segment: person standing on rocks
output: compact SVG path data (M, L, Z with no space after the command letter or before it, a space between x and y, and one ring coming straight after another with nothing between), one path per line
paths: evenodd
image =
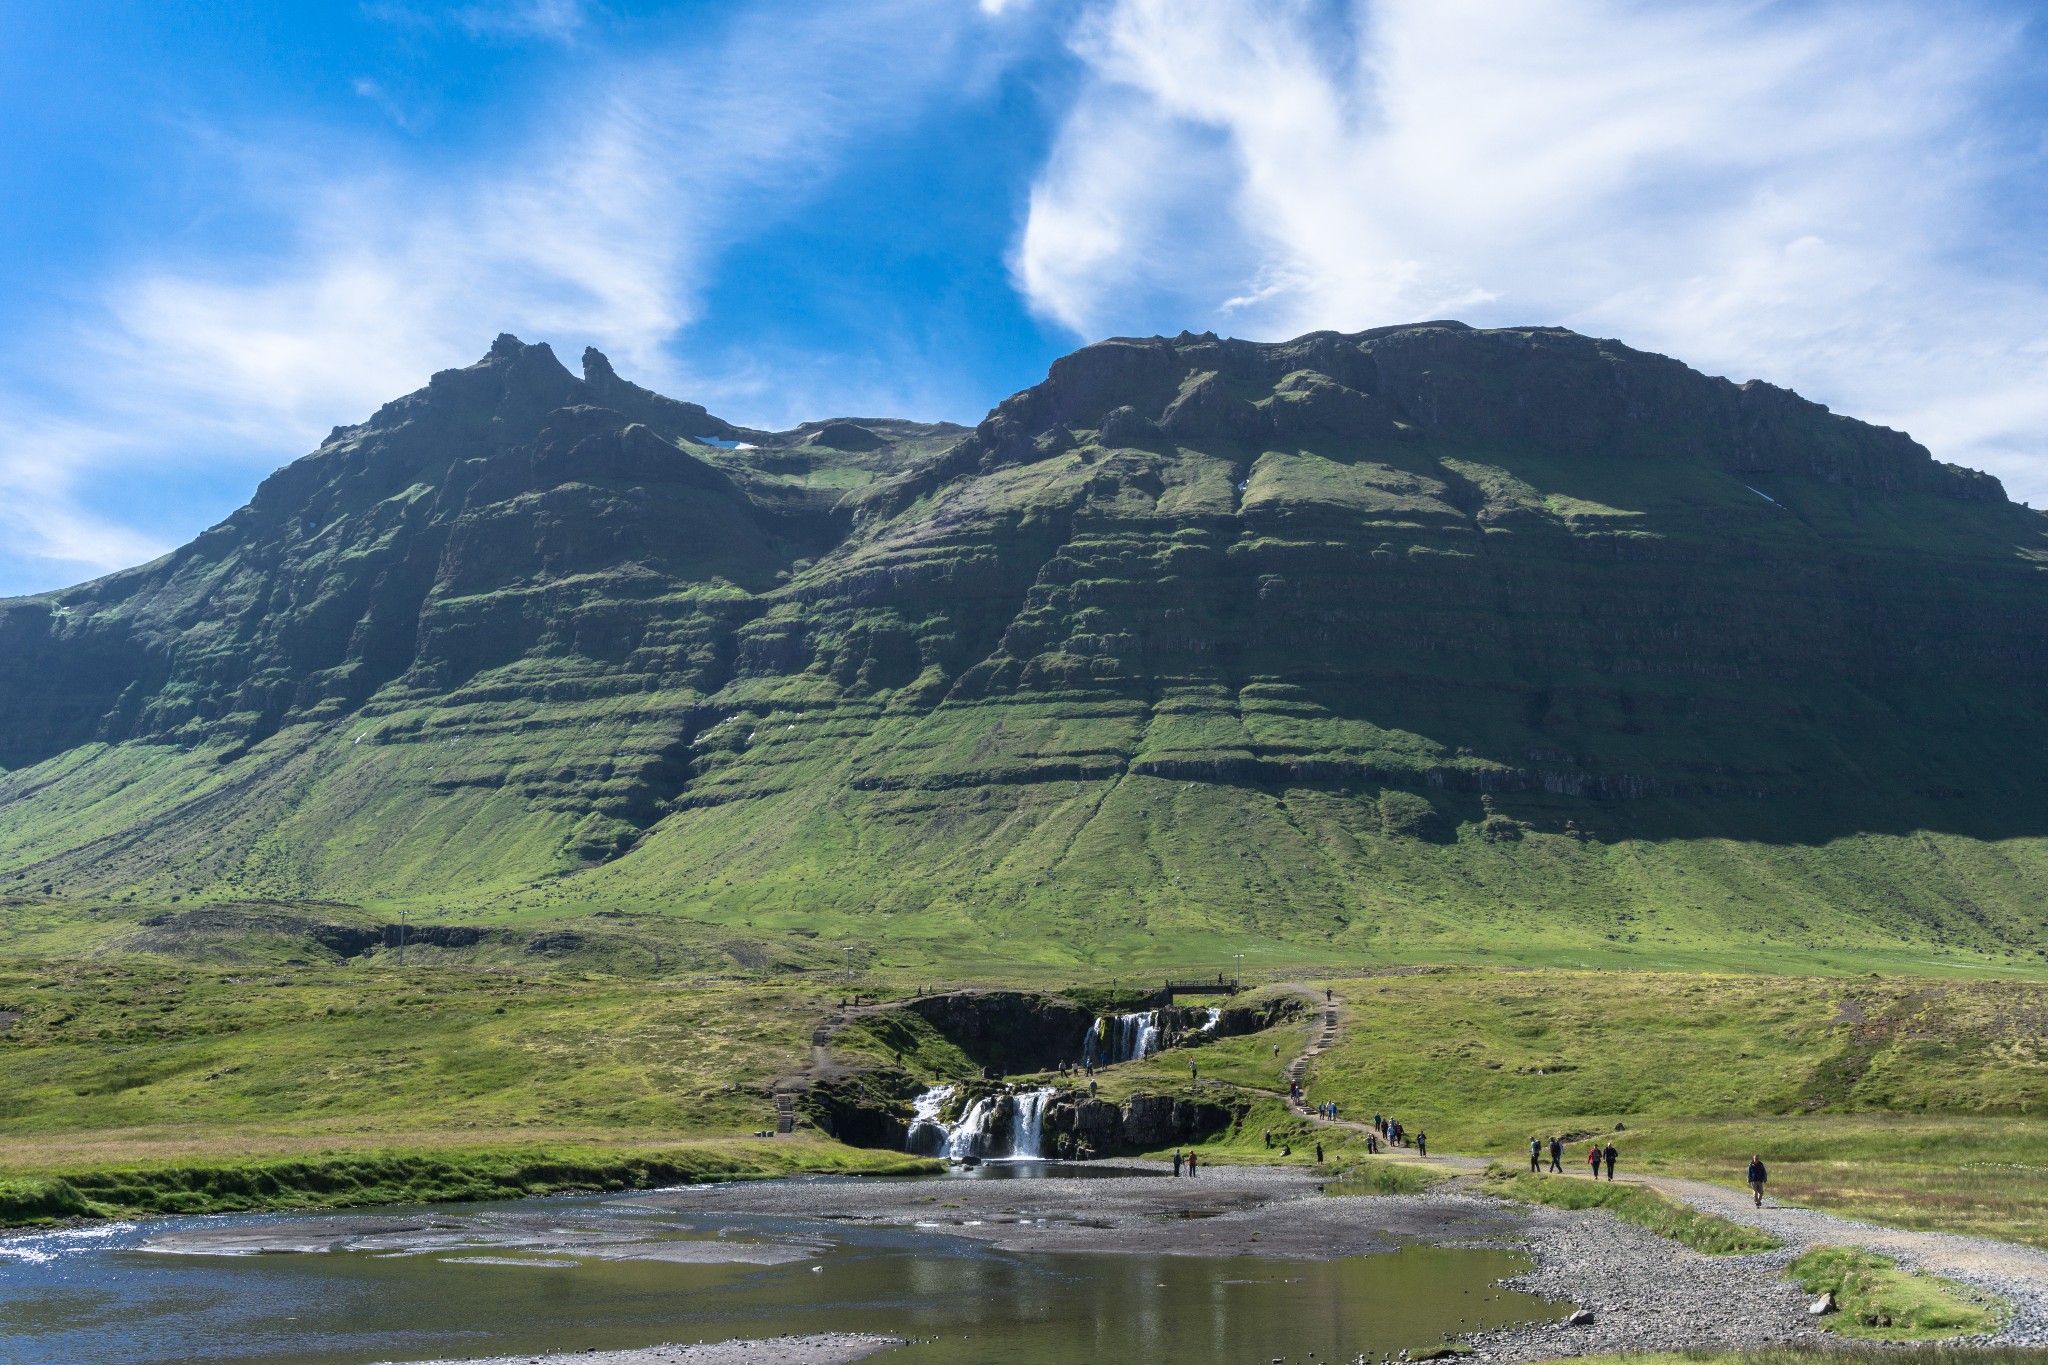
M1539 1137L1533 1136L1529 1141L1529 1149L1530 1169L1531 1173L1540 1173L1541 1167L1542 1143Z
M1197 1153L1191 1150L1187 1153L1186 1158L1187 1175L1192 1178L1197 1175L1198 1158Z
M1604 1161L1607 1179L1611 1182L1614 1176L1614 1171L1618 1156L1618 1150L1610 1139L1604 1147L1602 1154Z
M1554 1135L1550 1140L1548 1149L1550 1164L1549 1169L1551 1173L1562 1173L1561 1159L1563 1144L1561 1137Z
M1172 1155L1173 1174L1177 1179L1182 1175L1183 1158L1182 1153L1176 1148Z
M1754 1154L1748 1166L1746 1178L1752 1192L1755 1207L1761 1208L1764 1195L1765 1185L1768 1177L1766 1168L1759 1154Z

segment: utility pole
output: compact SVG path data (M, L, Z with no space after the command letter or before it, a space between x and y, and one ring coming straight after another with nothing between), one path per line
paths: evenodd
M1242 960L1243 956L1242 952L1234 954L1235 964L1234 970L1233 985L1241 988L1241 980Z
M402 968L404 964L404 957L406 938L406 910L402 905L401 910L401 930L398 945L398 965Z
M854 973L851 955L853 951L851 947L845 947L842 951L844 952L846 964L846 976L850 981L853 977Z

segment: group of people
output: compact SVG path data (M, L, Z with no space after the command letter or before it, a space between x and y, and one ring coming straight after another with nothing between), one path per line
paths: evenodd
M1183 1153L1177 1149L1172 1153L1173 1173L1174 1177L1180 1177L1185 1167L1185 1174L1191 1178L1198 1174L1198 1153L1193 1150Z
M1619 1152L1610 1139L1604 1146L1596 1141L1589 1146L1586 1156L1590 1176L1595 1179L1601 1178L1603 1164L1607 1180L1612 1181ZM1549 1172L1561 1174L1564 1137L1554 1135L1548 1141ZM1529 1145L1531 1172L1543 1171L1542 1159L1546 1149L1543 1138L1531 1137Z
M1406 1145L1407 1135L1404 1125L1394 1118L1375 1113L1372 1123L1372 1127L1384 1141L1395 1147ZM1426 1135L1418 1133L1418 1142L1426 1142Z

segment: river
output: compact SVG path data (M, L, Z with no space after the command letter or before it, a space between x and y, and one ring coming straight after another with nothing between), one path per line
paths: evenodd
M1005 1251L937 1227L852 1225L839 1221L692 1210L673 1194L654 1204L627 1194L328 1215L260 1215L152 1220L0 1239L0 1351L11 1365L203 1362L317 1365L593 1349L830 1331L875 1331L914 1339L872 1359L892 1365L1072 1365L1093 1361L1171 1360L1181 1365L1233 1365L1282 1357L1331 1361L1441 1345L1443 1335L1556 1314L1544 1301L1493 1284L1528 1264L1512 1251L1411 1245L1390 1253L1329 1259Z

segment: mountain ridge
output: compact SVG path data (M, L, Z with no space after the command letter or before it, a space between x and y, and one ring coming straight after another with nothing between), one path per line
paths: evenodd
M793 924L851 919L873 933L975 935L1030 920L1059 953L1158 931L1339 939L1361 952L1555 919L1564 936L1619 941L1661 915L1672 939L1736 922L1772 938L2034 945L2040 898L2028 887L2048 811L2027 753L2044 738L2045 523L1985 475L1941 463L1906 435L1837 415L1784 389L1704 377L1673 360L1555 328L1478 329L1442 322L1256 344L1203 334L1104 341L1065 357L972 429L865 417L756 432L627 382L593 349L575 377L547 349L508 337L266 479L247 507L155 563L0 608L0 880L74 894L313 895L551 914L569 906L664 904ZM1676 895L1637 883L1646 849L1669 863Z

